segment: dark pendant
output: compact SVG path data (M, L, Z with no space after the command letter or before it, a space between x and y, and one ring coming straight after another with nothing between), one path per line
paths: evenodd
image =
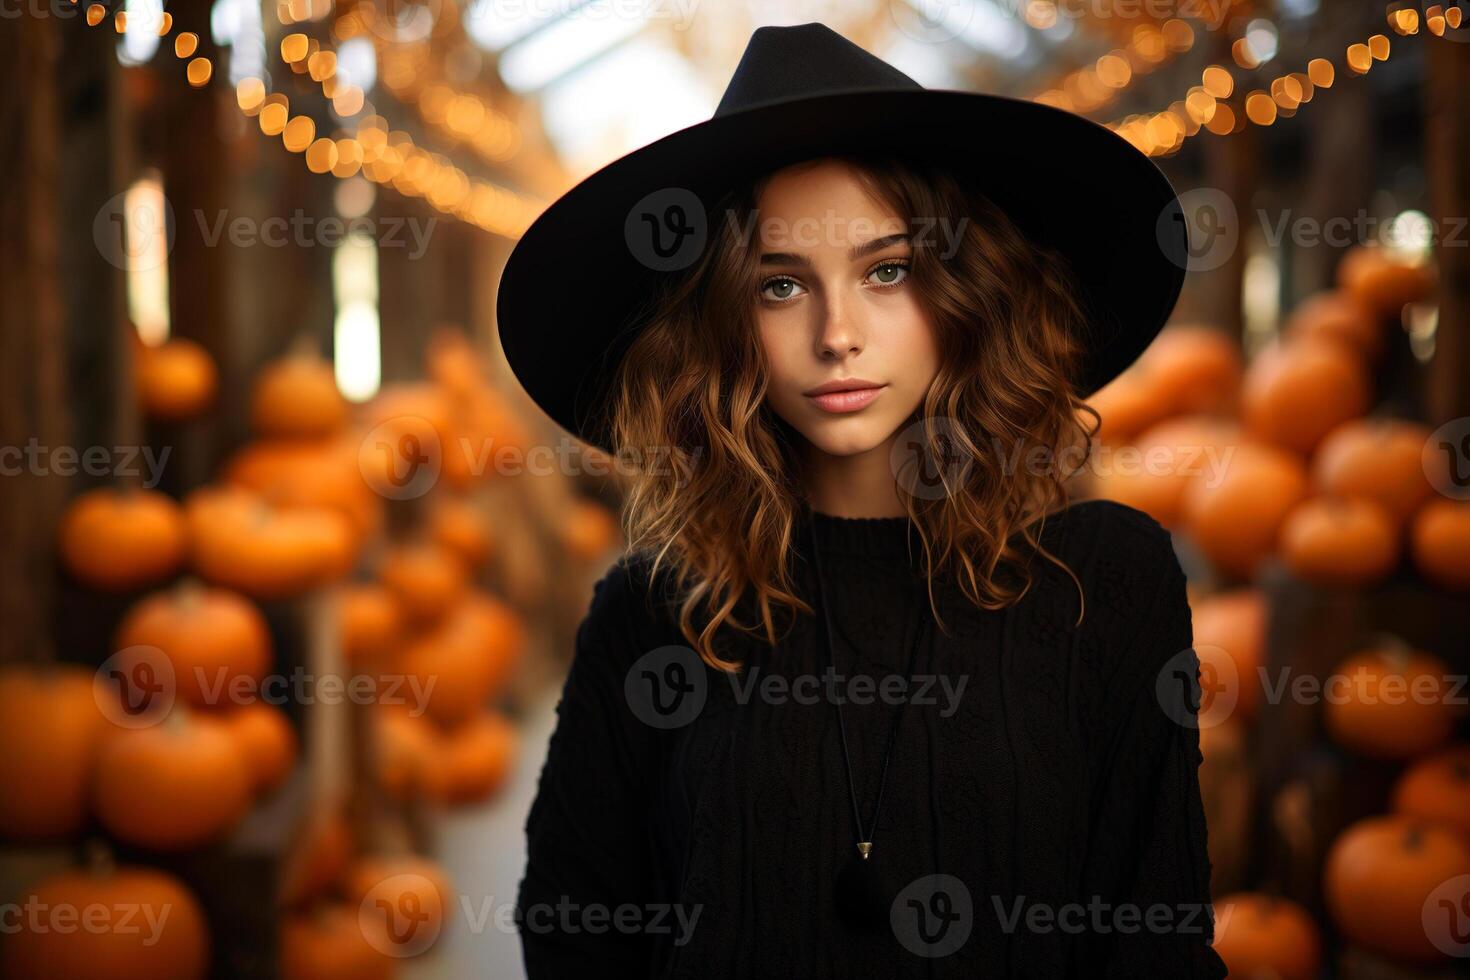
M891 899L886 892L872 856L864 857L855 850L839 872L835 886L835 896L840 916L850 925L865 929L880 929L889 920Z

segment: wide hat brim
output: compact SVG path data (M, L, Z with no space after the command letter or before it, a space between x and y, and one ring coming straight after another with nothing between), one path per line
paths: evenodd
M497 299L498 330L508 365L534 402L560 426L591 444L611 450L604 424L614 370L641 327L658 280L691 265L708 236L713 206L733 185L797 162L840 152L876 150L942 163L1001 207L1031 240L1055 250L1067 260L1088 315L1078 392L1085 398L1128 368L1158 334L1177 302L1188 263L1188 238L1181 206L1167 178L1150 159L1113 131L1082 117L1044 104L981 93L921 88L820 94L747 108L684 128L615 160L578 183L539 215L515 246L503 271ZM689 234L650 241L650 229L664 233L671 219Z

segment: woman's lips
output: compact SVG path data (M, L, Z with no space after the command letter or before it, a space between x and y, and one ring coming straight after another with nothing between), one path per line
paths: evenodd
M807 396L822 409L831 413L845 413L857 411L865 407L878 397L885 386L872 386L825 393Z

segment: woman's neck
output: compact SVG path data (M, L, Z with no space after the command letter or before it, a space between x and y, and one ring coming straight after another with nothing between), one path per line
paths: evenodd
M812 510L837 517L906 517L907 512L901 499L891 461L891 451L896 435L864 453L836 457L809 446L808 450L805 485Z

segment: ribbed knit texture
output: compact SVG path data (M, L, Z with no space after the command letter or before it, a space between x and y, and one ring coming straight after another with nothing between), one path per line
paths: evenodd
M1197 773L1201 759L1182 680L1196 669L1184 579L1166 531L1141 511L1093 500L1049 517L1042 540L1083 582L1087 615L1077 627L1078 591L1068 574L1037 555L1032 590L1019 604L998 612L975 608L949 580L933 583L944 625L920 651L912 695L898 735L872 854L893 892L951 875L969 896L968 937L952 952L915 942L902 917L944 905L898 901L894 929L857 933L838 918L831 889L855 839L835 713L822 680L821 620L803 615L773 650L754 638L727 639L725 649L747 665L735 679L697 663L685 676L703 707L689 723L666 729L645 722L640 657L683 640L643 557L626 556L598 584L582 625L535 803L526 823L530 856L518 900L528 973L540 977L1114 977L1219 980L1226 970L1210 947L1209 864ZM867 678L866 687L839 686L862 813L868 820L895 701L879 694L903 674L920 615L910 586L922 563L918 536L906 518L840 518L817 513L813 517L834 618L837 676ZM755 695L773 676L796 684L775 697ZM812 601L810 563L798 553L796 575ZM601 931L586 929L581 910L602 908ZM644 927L614 928L620 905L629 924L636 906Z

